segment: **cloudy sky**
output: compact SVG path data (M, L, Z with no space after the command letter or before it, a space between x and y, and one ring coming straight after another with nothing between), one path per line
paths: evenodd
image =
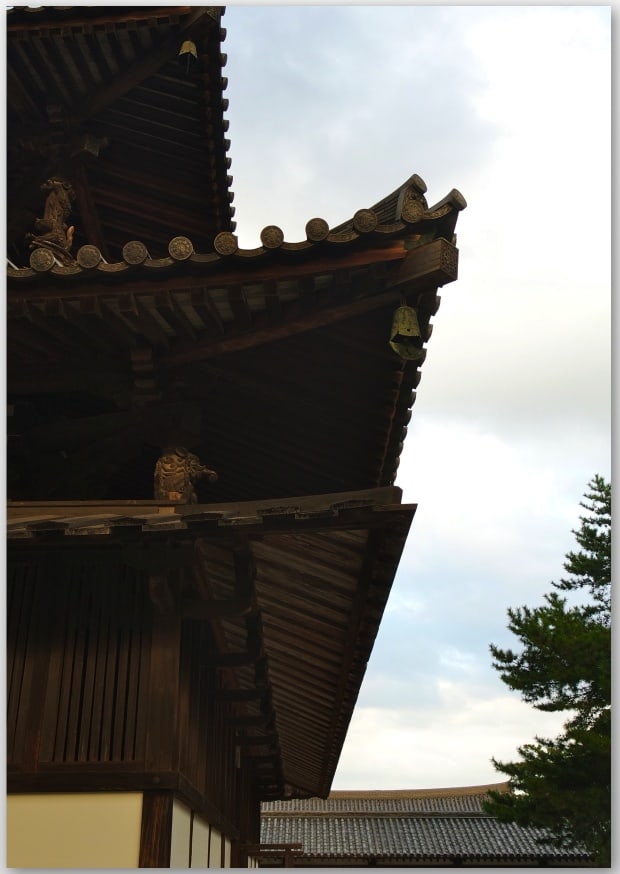
M317 215L335 225L382 198L416 172L426 181L430 205L457 187L469 203L457 222L461 277L443 290L397 482L406 500L419 505L332 788L423 788L470 785L502 781L489 759L514 759L517 746L561 727L557 715L539 713L504 686L490 666L489 643L515 644L505 627L507 607L539 603L551 580L561 577L564 554L573 547L581 497L594 473L610 476L610 8L601 6L228 6L225 17L232 174L240 244L254 248L264 225L279 224L289 242L305 239L305 222Z

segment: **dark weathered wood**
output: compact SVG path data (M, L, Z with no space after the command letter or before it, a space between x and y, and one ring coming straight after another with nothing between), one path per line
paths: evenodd
M173 296L168 292L163 292L155 295L155 304L160 315L170 326L180 338L188 338L194 342L197 338L196 330L179 306L175 302Z
M137 616L141 618L135 624L132 636L132 647L133 657L131 663L132 667L131 680L137 701L135 725L134 759L146 762L148 745L148 732L150 679L152 670L151 659L151 648L153 636L152 621L152 615L148 608L147 583L143 575L128 568L125 573L133 579L136 590L136 602Z
M278 738L277 734L273 733L260 736L255 735L247 736L249 735L235 736L235 745L241 747L252 747L271 746L277 742Z
M125 757L125 737L131 733L131 728L128 710L131 705L135 708L135 704L130 704L129 697L131 693L129 686L130 641L132 624L136 616L132 601L133 591L133 586L123 586L118 607L118 623L116 631L117 639L117 682L115 691L116 699L113 712L114 718L111 722L112 740L110 748L110 761L123 761ZM118 579L121 570L118 565L115 569L114 577Z
M216 692L216 698L221 701L232 702L250 702L260 700L265 695L265 690L256 688L248 689L242 689L222 688Z
M182 618L189 621L202 621L220 618L242 616L248 614L252 609L252 602L246 598L233 598L225 600L213 600L207 601L187 598L180 600L177 604L177 608Z
M172 367L253 348L360 316L400 302L402 297L402 292L388 292L355 300L343 304L324 306L307 312L305 307L299 302L289 305L285 314L277 324L271 324L261 313L254 318L254 328L250 331L231 331L230 335L218 340L200 341L189 349L177 350L173 349L162 355L162 361ZM430 274L423 273L402 279L402 284L407 284L407 293L411 294L415 291L420 290L436 279L436 271L433 266ZM445 276L444 282L452 280Z
M267 727L273 719L273 714L266 714L260 713L247 715L243 714L233 714L228 719L231 725L239 728L254 727Z
M80 160L76 159L74 164L73 179L77 205L84 232L89 242L98 248L106 260L110 262L110 255L105 237L84 165Z
M181 624L179 618L172 613L153 616L150 661L150 672L148 688L148 713L146 729L146 765L148 769L159 770L176 769L178 761L178 715L177 711L180 679L179 674L181 638Z
M79 762L97 761L99 757L99 744L100 722L103 716L102 708L104 683L104 668L106 656L107 643L101 627L103 618L101 600L103 593L93 589L91 580L83 584L88 587L88 594L94 601L90 615L81 616L81 620L88 632L87 646L85 658L84 677L80 703L81 707L78 752L76 758Z
M242 667L252 665L256 662L257 657L254 653L240 652L233 652L227 653L218 654L217 659L217 666L221 668Z
M101 207L117 211L139 218L150 215L157 215L161 209L161 200L133 193L101 186L93 188L93 198ZM200 215L194 216L188 215L180 208L168 205L165 210L169 228L183 227L188 234L200 235L202 230ZM143 121L139 127L144 128L145 124Z
M399 287L424 278L436 285L441 285L456 280L458 273L458 248L444 239L439 239L410 250L403 262L397 275L388 285L389 288Z
M39 752L47 671L49 659L49 624L47 620L51 606L50 592L40 583L37 565L25 569L24 577L15 581L16 585L24 587L21 599L20 629L17 646L12 647L14 658L12 683L9 696L9 743L7 747L14 761L31 768L36 765Z
M81 691L85 668L86 650L88 642L89 620L89 587L84 577L82 568L77 568L74 572L77 594L72 614L71 634L73 655L72 664L67 666L68 671L67 682L69 694L67 720L64 735L63 760L70 762L78 760L78 746L81 723L80 717L82 700Z
M209 20L213 23L211 15L202 7L196 7L158 47L129 65L126 69L112 79L111 82L77 107L74 114L77 122L81 123L99 113L117 100L131 89L156 71L172 57L178 53L181 35L187 33L193 27Z
M139 868L165 868L170 866L171 837L172 831L173 795L172 791L146 791L143 796L139 860Z
M234 546L233 555L235 579L235 595L240 598L252 601L255 599L255 588L254 583L257 573L255 560L250 547L246 540L238 537Z
M243 330L247 329L251 326L252 320L251 314L243 293L242 288L238 285L233 285L227 289L228 301L232 310L235 326Z
M146 307L132 294L122 296L118 299L119 309L125 319L127 319L136 333L141 334L151 343L156 346L167 348L169 345L169 338L165 331Z
M208 290L204 288L196 288L191 290L191 304L205 325L205 330L209 336L218 336L224 333L225 328L219 313L211 298Z

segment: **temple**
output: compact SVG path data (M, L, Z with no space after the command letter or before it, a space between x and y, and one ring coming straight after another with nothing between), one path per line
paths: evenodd
M260 864L260 803L327 795L416 506L404 503L395 479L442 285L457 279L456 220L466 201L456 189L429 206L424 182L416 173L375 205L365 204L335 227L309 216L304 240L288 242L276 225L263 228L257 248L240 249L235 231L221 7L13 7L7 14L7 384L8 604L7 845L9 867L246 867Z

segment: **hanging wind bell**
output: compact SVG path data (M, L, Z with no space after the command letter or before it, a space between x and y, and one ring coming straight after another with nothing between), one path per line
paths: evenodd
M400 357L406 360L419 360L424 357L423 341L417 316L416 310L404 303L394 313L390 338L390 346Z
M181 59L185 58L186 66L186 74L189 74L191 65L196 61L198 56L196 44L190 40L185 40L181 46L178 55Z

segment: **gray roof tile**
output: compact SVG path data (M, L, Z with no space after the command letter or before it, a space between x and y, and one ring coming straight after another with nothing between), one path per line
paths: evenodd
M303 845L302 858L310 859L366 858L370 857L396 860L456 857L472 860L481 859L503 861L544 858L557 862L585 859L585 855L575 851L560 850L544 840L546 834L540 829L519 827L515 824L499 822L483 813L482 803L489 786L464 790L445 790L422 792L333 793L326 799L313 798L264 803L261 827L261 843L299 843ZM493 788L506 788L503 784Z

